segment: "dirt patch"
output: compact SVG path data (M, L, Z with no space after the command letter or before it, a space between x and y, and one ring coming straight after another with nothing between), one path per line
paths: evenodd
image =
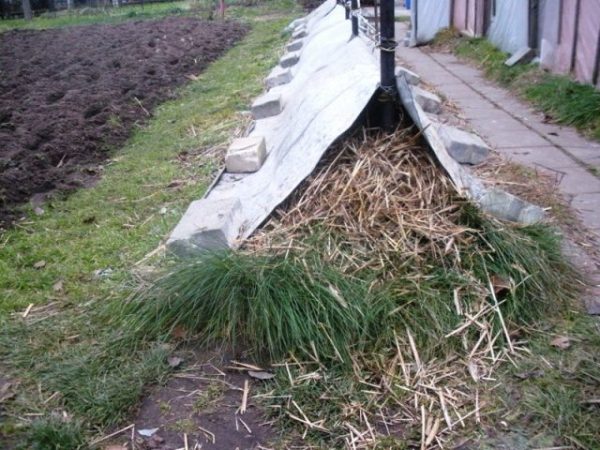
M250 377L245 370L228 370L228 364L222 365L222 357L215 357L208 361L185 366L188 358L184 356L183 368L171 377L166 385L156 387L142 402L135 421L137 444L142 448L155 448L163 450L185 448L185 438L189 448L216 449L252 449L267 445L274 437L275 431L267 421L264 412L255 403L254 397L258 392L263 382ZM248 387L246 412L240 410L244 395L244 389L246 382ZM143 437L141 433L153 435ZM199 356L191 356L192 360Z
M191 75L198 74L244 36L248 28L236 22L210 22L184 17L173 17L155 21L137 21L114 25L98 25L39 31L10 31L0 35L0 227L9 225L15 218L15 208L36 194L59 190L71 190L85 185L100 175L102 169L97 165L108 156L110 150L123 143L134 126L147 120L154 106L174 96L174 88L186 82Z

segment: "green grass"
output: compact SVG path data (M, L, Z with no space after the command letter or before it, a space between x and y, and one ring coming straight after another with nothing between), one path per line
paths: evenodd
M78 450L87 448L84 434L80 423L55 417L35 420L28 431L26 448L33 450Z
M598 415L598 405L594 402L600 389L600 360L598 351L600 347L600 323L598 319L573 312L565 317L550 321L545 330L534 334L529 344L532 355L517 361L518 366L508 366L501 376L503 383L500 393L498 420L507 420L511 427L519 427L526 423L532 435L545 435L582 449L595 449L600 441L600 415ZM568 336L571 340L571 346L567 349L554 348L550 342L558 336Z
M149 3L143 5L127 5L116 8L80 8L70 11L64 10L53 13L47 13L37 17L30 21L22 19L0 20L0 33L14 29L32 29L36 30L72 26L80 26L96 24L114 24L134 20L145 20L177 15L190 15L208 19L217 19L215 12L216 3L209 0L181 0L165 2ZM296 8L293 3L287 0L253 0L243 1L230 0L226 1L227 8L224 19L232 19L251 20L266 14L293 14Z
M487 77L512 90L554 119L558 123L575 127L592 139L600 140L600 92L594 86L579 83L569 77L547 73L532 64L518 64L512 67L508 67L503 63L509 58L508 54L498 49L485 38L468 38L460 36L456 31L446 29L439 33L434 42L434 46L449 48L457 55L474 63L482 69Z
M150 19L173 15L198 13L198 9L193 7L197 2L187 0L156 3L151 3L144 5L132 5L115 8L84 8L71 11L61 11L53 14L49 12L30 21L22 19L12 19L0 21L0 32L15 29L43 29L82 25L117 23L130 20Z
M276 362L292 353L312 354L316 352L320 359L349 361L350 348L348 342L361 343L377 312L369 302L366 283L346 277L316 260L306 262L280 256L252 256L241 253L227 252L203 255L191 264L177 269L158 282L153 289L134 300L127 311L127 327L151 338L167 335L178 326L199 337L202 344L209 347L222 343L244 350L256 358L266 358Z
M253 8L246 17L242 6L230 9L253 27L244 40L211 66L195 80L179 90L177 98L156 108L147 126L137 128L122 149L116 149L104 166L103 176L96 186L78 191L67 198L55 198L44 206L45 213L38 217L28 206L23 209L26 220L0 237L0 349L3 375L20 380L19 397L6 406L13 416L0 427L0 443L3 435L22 434L22 422L14 418L32 412L48 418L51 410L63 408L79 422L86 437L124 419L131 412L148 384L159 381L170 370L164 360L173 347L134 340L123 328L113 327L105 306L123 301L131 292L141 277L147 277L147 263L136 264L160 244L192 200L202 195L221 162L214 157L214 146L225 146L233 131L242 121L241 113L262 90L262 79L276 62L285 39L281 31L297 13L293 2L281 1ZM10 315L25 309L29 305L52 305L45 311L32 310L26 324ZM54 424L35 439L42 443L58 427L56 442L65 429ZM256 10L270 13L269 18L254 20ZM43 268L34 268L35 261L46 261ZM46 405L41 401L55 395ZM205 149L213 149L208 156Z

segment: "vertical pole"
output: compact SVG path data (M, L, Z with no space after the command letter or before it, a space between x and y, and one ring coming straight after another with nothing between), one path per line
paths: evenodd
M380 83L382 94L380 97L382 105L382 124L384 129L388 131L393 131L395 124L394 116L396 91L395 80L395 49L396 45L395 36L394 0L381 0L380 11L380 28L381 32L380 53Z
M358 26L358 18L356 14L358 7L358 1L356 0L351 0L351 5L352 15L351 19L352 29L352 36L358 36L359 31Z
M347 21L350 17L350 6L351 8L350 0L346 0L343 2L345 9L345 18Z

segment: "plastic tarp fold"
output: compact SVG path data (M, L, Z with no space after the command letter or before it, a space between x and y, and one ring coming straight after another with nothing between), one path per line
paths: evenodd
M450 0L413 0L411 12L412 25L411 36L411 44L416 45L429 42L433 39L439 30L450 26Z
M306 26L308 30L298 63L292 68L293 78L289 83L272 89L281 94L284 110L278 115L257 121L250 136L261 136L265 138L268 155L263 166L256 173L246 174L224 173L205 198L192 203L186 213L169 238L169 248L180 255L190 255L207 249L227 246L236 247L267 219L273 210L288 197L315 168L328 147L354 124L378 89L379 79L377 55L362 38L351 38L351 23L345 20L344 7L335 4L335 0L329 0L307 17Z
M529 1L525 0L500 0L496 2L495 15L493 11L488 32L488 37L491 42L502 50L511 54L529 45Z

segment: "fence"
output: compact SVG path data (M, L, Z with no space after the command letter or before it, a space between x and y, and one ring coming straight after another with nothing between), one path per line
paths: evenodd
M541 66L555 73L566 74L573 74L578 81L600 86L600 0L412 0L412 44L416 45L430 41L441 28L452 26L468 36L485 36L499 48L511 54L523 48L530 47L539 53Z

